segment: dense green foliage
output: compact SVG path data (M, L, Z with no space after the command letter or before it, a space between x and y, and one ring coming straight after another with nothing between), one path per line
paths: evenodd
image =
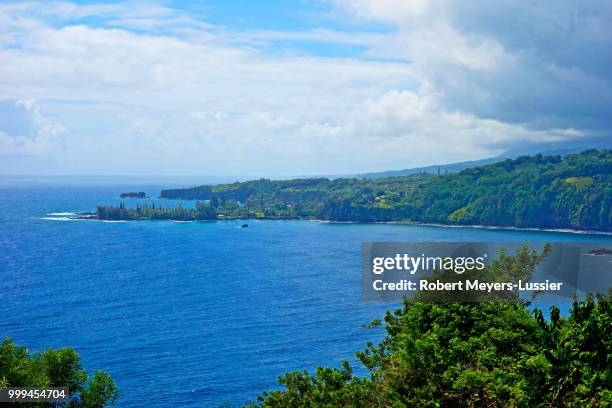
M196 204L195 209L184 208L180 206L173 208L168 207L142 206L135 208L129 208L122 204L118 207L108 206L98 206L96 215L101 219L114 220L144 220L153 219L198 220L244 218L286 219L295 218L320 218L326 210L327 203L333 203L339 199L352 203L364 205L386 191L395 191L398 196L404 196L415 186L430 178L428 175L415 175L407 177L373 180L367 184L358 179L309 179L274 181L264 179L255 181L214 186L203 186L191 189L167 190L162 191L162 197L205 200Z
M330 219L327 214L335 204L344 202L351 206L388 207L382 196L389 193L399 201L417 186L429 180L432 176L424 174L396 177L371 180L361 179L336 179L330 180L325 178L309 179L281 180L277 181L264 179L239 183L195 187L188 189L164 190L160 193L162 198L210 200L223 206L227 203L240 202L255 215L268 218L281 217L319 218Z
M430 179L430 175L419 174L403 177L394 177L371 180L367 179L346 178L332 179L323 178L280 180L271 180L265 179L210 186L203 186L184 189L162 190L161 198L210 200L214 197L220 200L235 200L257 206L263 199L265 204L271 204L275 202L290 203L320 203L331 197L342 199L347 198L353 199L357 196L375 197L376 193L384 191L406 192L412 189L412 187Z
M415 191L411 198L413 207L407 210L408 216L419 221L464 224L500 225L504 226L566 228L601 230L612 231L612 151L591 150L575 155L568 155L563 160L557 156L544 156L522 157L515 160L508 160L487 166L465 170L455 175L438 177Z
M608 294L574 302L569 317L560 317L559 308L552 307L547 321L540 310L530 311L524 302L517 300L500 302L466 303L457 302L429 303L422 299L406 300L402 308L385 315L386 337L377 345L369 344L366 350L356 354L371 374L366 377L355 377L346 361L341 369L318 367L313 375L303 371L288 373L278 379L285 389L266 392L259 397L258 406L273 407L601 407L612 406L612 314L612 296ZM515 274L526 278L545 254L530 252L524 248L514 257L504 256L498 265L488 270L493 273L496 267L508 267Z
M563 159L559 156L528 156L464 170L456 174L433 176L427 174L373 179L304 179L277 181L265 180L161 191L162 198L209 200L221 205L222 211L216 212L227 217L292 218L314 218L326 220L371 222L384 221L398 221L469 225L473 224L520 227L567 228L612 231L612 150L589 150L580 154L568 155Z
M128 208L122 202L118 207L108 206L98 206L96 214L100 219L109 220L179 220L183 221L198 220L213 220L217 218L216 208L197 202L195 208L184 208L180 205L175 207L164 207L152 205L137 206L136 208Z
M118 391L109 375L103 372L96 371L90 377L81 366L79 356L73 349L48 349L43 352L31 354L25 347L18 346L9 338L5 338L0 345L0 387L68 387L70 395L70 400L66 401L64 407L100 408L114 405L118 398ZM49 406L49 403L15 403L10 406Z

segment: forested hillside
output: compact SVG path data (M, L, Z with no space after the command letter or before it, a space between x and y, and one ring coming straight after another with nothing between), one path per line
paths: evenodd
M406 213L407 217L418 221L460 224L474 224L528 227L571 228L601 230L612 230L612 150L591 150L579 154L566 156L563 160L558 156L527 156L490 165L466 170L454 175L438 177L414 190L409 198L410 206Z
M560 156L528 156L464 170L459 173L436 176L425 174L375 179L303 179L275 181L265 179L246 182L161 191L161 198L204 200L212 210L200 211L207 219L220 217L263 218L312 218L336 221L357 221L361 222L400 221L450 224L553 228L567 228L589 230L612 231L612 150L590 150L579 154ZM171 211L146 209L140 211L148 216L134 214L125 218L149 219L160 213L162 218L172 218ZM101 207L97 214L102 218L118 212L115 207ZM181 210L181 214L188 219L199 219L196 213L188 214Z
M281 180L274 180L264 179L211 186L207 185L184 189L162 190L161 198L210 200L214 198L218 200L236 200L251 206L263 205L272 205L276 203L297 204L321 206L325 201L333 198L340 199L349 199L355 204L364 204L387 192L392 192L403 197L416 186L432 179L430 174L416 174L408 176L373 179L344 178L334 179L320 178Z

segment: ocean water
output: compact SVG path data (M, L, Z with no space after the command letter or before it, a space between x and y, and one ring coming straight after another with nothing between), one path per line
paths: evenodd
M248 221L249 228L240 228L241 221L183 223L170 221L136 222L65 221L61 213L94 210L96 204L119 203L118 194L125 191L145 191L155 198L161 188L182 186L172 182L162 185L147 182L95 179L40 179L0 177L0 336L8 336L35 351L50 347L73 347L80 353L85 369L109 371L121 390L120 407L206 407L226 403L238 405L255 399L261 391L277 387L276 376L287 371L301 369L311 370L318 365L338 366L343 358L353 362L358 373L364 374L353 354L383 337L382 329L363 329L362 324L383 316L384 311L399 305L361 302L359 298L359 255L361 241L493 241L497 242L550 241L610 241L610 236L567 233L373 224L329 224L306 221ZM151 199L125 202L129 203L162 201Z

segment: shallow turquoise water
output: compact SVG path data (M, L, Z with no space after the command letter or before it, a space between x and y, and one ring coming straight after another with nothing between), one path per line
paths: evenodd
M65 183L26 182L6 179L0 181L0 334L37 351L47 347L72 346L81 354L85 368L108 370L122 390L120 407L159 406L209 406L226 402L237 404L254 399L260 391L276 387L276 375L288 370L311 369L318 365L338 365L343 358L356 363L353 352L382 337L381 329L367 330L359 326L381 316L394 304L366 303L359 301L359 253L361 241L493 241L497 242L548 241L611 241L609 236L581 234L396 225L325 224L308 221L249 221L249 228L238 228L243 222L226 221L201 223L61 221L45 219L48 213L93 210L98 203L117 203L119 192L144 190L155 197L160 189L175 185L119 185L99 181L88 186L84 181Z

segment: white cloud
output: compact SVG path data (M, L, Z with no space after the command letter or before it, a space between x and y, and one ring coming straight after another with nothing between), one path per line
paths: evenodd
M335 0L337 6L346 11L354 17L359 19L383 21L399 25L407 24L416 17L420 17L433 2L426 0L413 0L409 1L395 0Z
M498 120L522 123L537 127L581 127L594 132L611 128L612 72L608 67L612 64L612 3L604 1L586 2L574 0L560 4L556 2L494 2L477 0L469 3L449 0L409 2L401 0L329 0L342 12L358 21L363 20L377 21L393 28L386 41L371 47L369 54L410 59L417 76L443 92L444 104L451 108Z
M58 123L55 123L46 117L41 111L37 101L29 99L30 100L19 100L15 102L13 108L6 111L6 114L12 114L21 115L25 123L22 130L10 135L0 127L0 157L15 156L40 156L54 152L62 148L63 142L61 137L66 130L64 126Z
M120 3L81 6L71 3L15 3L0 6L0 100L17 101L37 122L35 136L0 134L0 155L41 154L62 161L62 172L111 173L149 172L270 175L359 172L473 159L498 153L512 144L534 141L561 141L586 137L590 130L584 117L559 119L559 113L573 109L578 101L589 106L610 99L608 80L579 65L568 65L535 49L520 48L485 28L477 29L448 3L337 0L335 7L358 21L369 20L389 24L393 29L379 32L342 32L328 27L300 32L264 31L237 32L209 24L178 10L156 4ZM364 57L331 57L266 50L276 42L308 41L364 47ZM609 41L602 26L589 35ZM609 106L591 110L596 117ZM13 171L0 165L0 171Z

